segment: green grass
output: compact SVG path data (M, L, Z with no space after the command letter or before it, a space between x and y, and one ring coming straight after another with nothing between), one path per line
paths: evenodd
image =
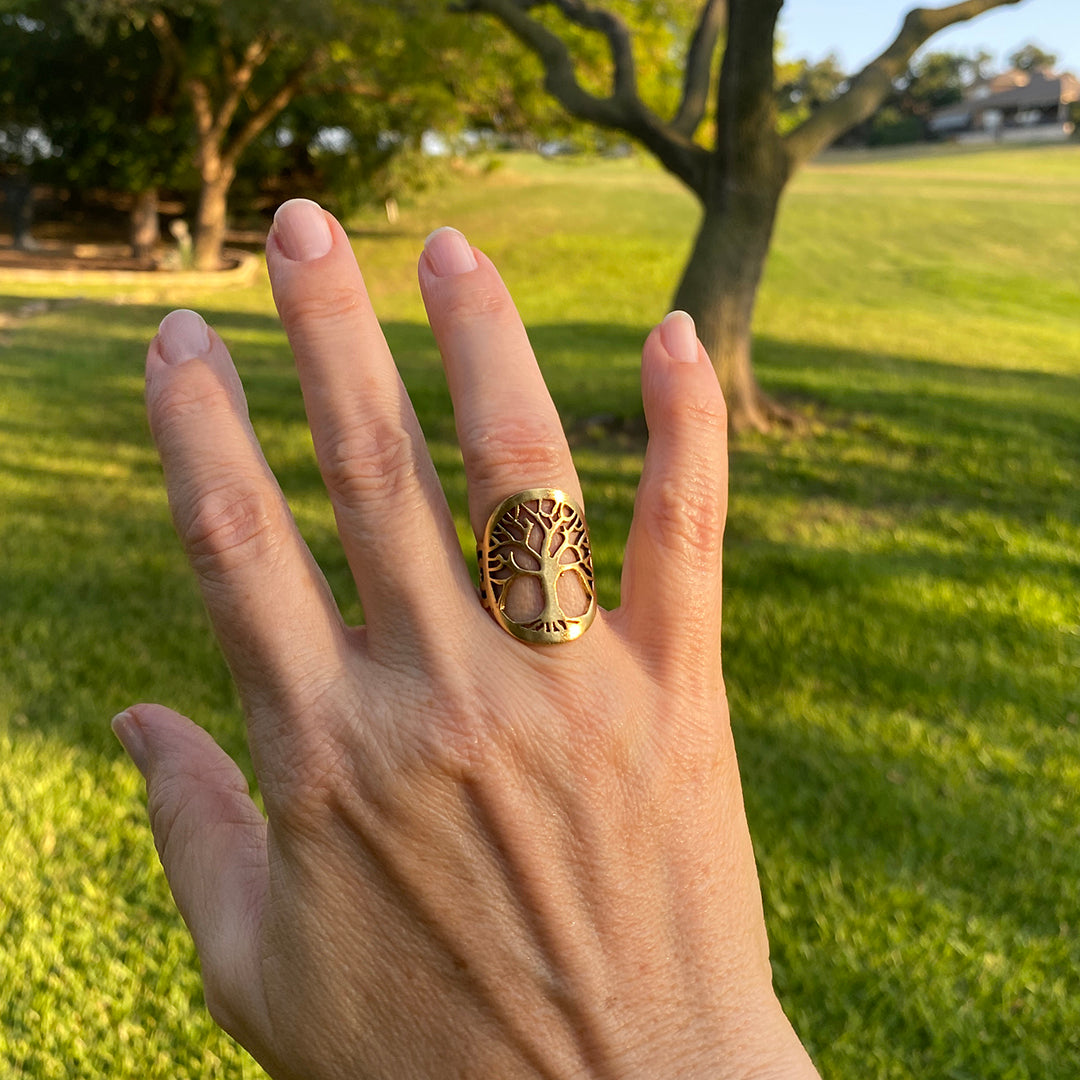
M726 572L726 668L782 999L827 1077L1071 1080L1080 1073L1080 753L1080 147L953 154L840 156L806 171L787 195L759 308L756 357L762 382L809 418L809 435L747 438L734 452ZM108 716L134 699L161 699L195 716L246 763L236 699L174 539L140 404L144 344L168 306L199 306L234 347L268 454L347 613L357 614L311 455L287 350L264 283L243 292L129 296L119 305L102 289L78 289L85 299L0 330L0 1075L33 1077L259 1077L259 1070L205 1016L192 949L168 898L144 821L137 778L107 730ZM396 231L373 217L354 221L357 249L465 533L463 479L435 350L421 314L413 269L424 234L452 221L497 260L516 295L577 448L596 546L603 601L617 603L617 571L641 455L635 439L602 436L588 418L638 416L637 359L648 326L663 315L694 226L694 205L659 169L637 162L520 162L457 183L408 207ZM3 286L0 311L50 288Z

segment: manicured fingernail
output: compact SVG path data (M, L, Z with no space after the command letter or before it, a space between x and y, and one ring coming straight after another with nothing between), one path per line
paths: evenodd
M317 203L306 199L294 199L281 204L275 215L273 228L282 252L293 261L304 262L317 259L327 254L332 246L332 235L325 213Z
M159 325L158 332L161 357L169 364L179 364L207 354L210 350L210 338L206 323L198 313L187 309L178 309L166 315Z
M478 264L472 249L464 235L457 230L450 227L443 227L431 233L425 241L426 256L432 269L437 276L450 277L470 272L477 269Z
M662 322L660 330L661 341L669 354L674 360L689 363L697 362L699 358L699 348L694 319L686 311L676 310L668 314Z
M111 722L112 729L127 753L142 775L146 777L149 758L144 733L132 714L125 711L115 716Z

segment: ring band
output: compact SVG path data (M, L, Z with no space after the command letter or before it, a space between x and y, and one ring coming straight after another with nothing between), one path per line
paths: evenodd
M573 640L585 633L595 617L597 606L591 550L584 514L569 494L557 489L533 488L515 494L498 505L489 518L478 547L481 601L498 624L515 638L533 644L554 644Z

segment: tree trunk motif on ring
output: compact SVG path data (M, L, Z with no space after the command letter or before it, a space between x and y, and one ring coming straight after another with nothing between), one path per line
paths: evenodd
M492 514L479 547L482 600L502 627L517 638L531 643L546 644L573 640L585 632L596 612L595 584L587 529L583 514L567 493L552 489L531 489L507 499ZM540 608L519 622L508 612L509 597L529 580L536 582L542 597ZM562 581L566 575L574 575L571 582Z

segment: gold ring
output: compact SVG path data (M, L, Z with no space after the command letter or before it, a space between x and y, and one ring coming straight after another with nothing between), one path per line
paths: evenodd
M584 514L568 494L558 489L536 488L522 491L504 500L491 514L478 547L481 601L499 625L511 635L531 644L554 644L573 640L583 635L595 617L597 606L591 551Z

